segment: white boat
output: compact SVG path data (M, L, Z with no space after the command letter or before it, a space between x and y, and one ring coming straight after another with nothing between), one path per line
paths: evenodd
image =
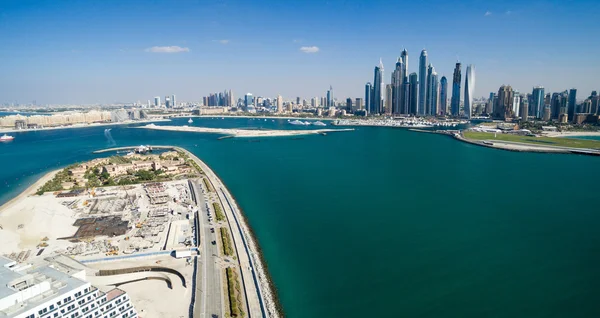
M306 123L299 120L295 120L290 122L289 123L289 124L296 125L306 125Z
M191 118L188 120L188 124L189 122L190 124L194 122L193 121Z
M312 125L319 126L326 126L326 124L320 121L318 121L311 124L314 124Z
M11 141L15 138L12 136L11 136L4 134L4 135L0 137L0 142L4 142Z

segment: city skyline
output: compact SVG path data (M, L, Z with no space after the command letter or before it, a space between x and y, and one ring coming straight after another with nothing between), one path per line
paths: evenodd
M600 9L600 4L592 1L574 1L569 3L508 1L499 4L470 1L458 4L435 1L413 4L378 1L366 3L355 1L303 2L299 5L279 4L269 1L259 4L230 1L206 4L126 1L110 6L100 6L84 2L75 4L41 1L34 3L21 2L2 3L3 23L0 34L6 43L0 53L4 66L0 81L2 101L26 103L35 100L40 104L80 104L144 101L160 92L176 92L180 101L198 101L206 94L227 87L240 95L250 92L267 96L320 96L329 85L336 87L336 94L342 100L346 97L361 97L366 74L371 72L373 62L381 57L385 65L393 65L404 47L412 54L414 63L408 65L407 74L418 71L417 53L426 48L439 76L451 77L454 62L458 59L477 66L475 97L486 96L504 83L525 92L540 84L550 91L559 91L573 87L586 92L598 89L592 75L600 71L600 67L593 55L600 47L596 41L587 41L595 36L594 12ZM403 9L403 25L418 24L418 17L427 14L430 23L408 34L390 18L399 8ZM353 16L357 21L376 15L381 18L374 24L346 22L346 16ZM555 38L567 38L568 45L561 46L559 54L554 53ZM455 17L451 31L447 26L447 16ZM289 16L298 18L298 22L290 23ZM510 36L497 36L497 29ZM250 15L256 19L240 19Z

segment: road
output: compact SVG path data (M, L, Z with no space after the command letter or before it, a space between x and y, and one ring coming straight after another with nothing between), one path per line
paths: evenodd
M194 316L203 318L224 317L223 312L223 301L221 269L217 264L219 252L217 245L212 245L211 242L216 239L216 234L210 231L211 226L208 220L206 205L206 199L203 194L201 185L194 181L192 183L199 210L197 214L199 227L197 229L200 239L198 245L200 252L200 259L197 265L196 296Z

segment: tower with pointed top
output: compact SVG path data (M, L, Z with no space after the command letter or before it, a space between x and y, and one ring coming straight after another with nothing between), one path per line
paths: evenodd
M426 114L426 102L427 80L427 60L428 62L427 54L427 50L423 49L420 56L419 65L419 78L418 107L417 114L422 116Z
M392 73L391 81L392 89L392 98L391 102L392 108L392 114L400 114L402 111L402 94L404 79L403 75L405 71L404 65L401 58L398 58L395 69Z
M382 60L380 59L379 65L375 67L374 72L374 78L372 99L371 108L373 108L369 110L369 114L373 115L377 115L382 113L383 107L383 101L384 97L382 93L384 85L383 75L384 71Z

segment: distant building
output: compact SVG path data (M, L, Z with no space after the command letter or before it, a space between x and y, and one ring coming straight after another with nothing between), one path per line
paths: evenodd
M279 113L283 113L283 100L281 95L278 95L277 98L277 112Z
M385 100L385 113L389 115L393 114L392 113L392 101L393 89L391 84L388 84L387 83L385 93L386 91Z
M251 93L247 93L245 96L244 101L244 106L246 109L246 110L250 107L254 107L254 99L252 94Z
M364 99L362 98L356 98L355 101L355 103L353 111L360 110L364 110Z
M442 115L446 115L448 110L447 104L448 98L448 89L447 78L443 75L440 81L440 105L438 113Z
M493 114L493 117L497 119L505 120L513 117L513 110L512 108L514 100L513 99L513 88L509 85L502 85L499 90L497 95L497 99L495 107Z
M156 107L160 107L161 105L160 96L159 98L158 96L154 98L154 106Z
M370 112L372 107L371 104L372 103L373 87L371 83L369 81L365 86L365 110L368 112Z
M461 73L461 63L457 62L455 66L453 77L452 95L451 102L451 112L452 116L460 116L460 107Z
M410 87L409 92L409 114L416 115L418 111L418 88L419 90L418 83L418 75L414 72L409 75L409 81Z
M350 112L351 110L352 112L353 105L352 98L347 98L346 101L346 110Z
M544 87L542 86L537 86L533 88L532 95L532 104L529 105L530 109L529 116L533 116L537 118L541 118L543 117L544 107Z
M518 98L520 98L520 111L519 115L523 121L527 121L529 110L529 102L527 96L522 96L522 95Z
M172 108L171 101L169 96L165 96L165 108Z
M17 130L23 129L27 129L27 124L26 120L15 120L15 123L14 128Z
M567 107L568 119L569 121L573 121L574 117L574 115L577 111L576 99L577 89L573 88L569 90L568 97L568 103Z
M176 95L173 94L171 98L171 105L172 103L171 107L173 108L176 108L177 106L176 99Z
M417 114L422 116L426 114L426 104L427 82L427 70L428 66L427 61L428 61L427 52L424 48L420 54L419 65L419 75L418 81L419 79L418 96L418 105Z
M473 109L473 98L475 83L475 69L473 65L468 65L466 71L465 81L464 100L464 113L466 117L470 119L472 114Z
M381 114L384 106L383 104L384 94L383 96L384 82L383 77L384 69L382 61L380 60L379 65L375 67L374 72L373 92L372 97L371 107L369 110L369 115L374 115Z

